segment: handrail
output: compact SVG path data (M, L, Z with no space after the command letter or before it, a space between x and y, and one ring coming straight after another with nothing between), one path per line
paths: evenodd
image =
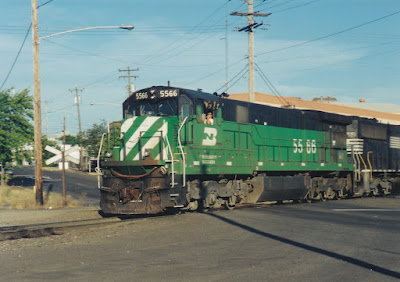
M363 158L361 153L358 153L358 154L364 165L364 168L367 169L366 163L365 162Z
M372 151L368 151L367 155L367 159L371 172L370 177L371 182L372 180L372 166L369 158L370 152L372 155L373 152Z
M357 160L355 156L356 154L354 152L354 145L351 145L351 155L353 160L354 174L355 177L354 178L357 183L358 179L358 175L357 171L358 169Z
M181 137L181 131L183 126L188 118L189 117L185 117L185 118L179 128L178 133L178 141L179 147L181 151L182 159L182 169L183 179L183 183L182 187L185 187L186 179L186 167L185 158L184 154L180 137Z
M356 153L355 155L357 160L357 169L358 181L361 181L361 163L360 159L359 154Z
M171 166L172 171L171 178L172 183L171 187L173 188L175 185L175 181L174 177L175 173L174 166L174 158L173 154L168 138L167 134L165 137L165 141L166 140L168 147L168 151L170 152L171 158L171 164L172 168ZM165 119L164 122L165 124Z
M101 152L104 139L105 133L103 133L102 136L100 145L97 158L97 167L95 169L96 173L97 171L98 181L98 187L100 190L101 186L101 177L100 160L100 156Z

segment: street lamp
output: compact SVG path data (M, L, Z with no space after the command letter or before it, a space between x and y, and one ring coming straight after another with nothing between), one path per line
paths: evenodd
M43 37L39 37L40 40L55 36L59 35L73 32L90 30L97 29L117 29L117 28L121 29L130 30L134 29L134 26L122 25L120 26L104 26L88 27L77 29L65 31L49 35Z
M121 104L114 103L104 102L92 102L90 103L91 107L93 105L108 105L117 106L121 106Z
M38 30L38 12L37 14L38 7L37 0L31 0L32 20L32 32L33 54L33 68L34 100L34 136L35 178L35 195L37 204L43 205L43 189L42 184L43 184L42 161L42 144L41 121L41 108L40 79L39 48L40 40L43 39L54 36L67 33L85 30L96 29L117 28L131 30L135 27L126 25L116 26L103 26L83 28L79 29L66 31L42 37L39 37Z

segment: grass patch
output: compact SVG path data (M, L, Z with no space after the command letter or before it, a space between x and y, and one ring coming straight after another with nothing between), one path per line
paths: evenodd
M44 205L42 206L36 204L34 189L12 186L5 186L0 188L0 209L46 209L69 208L74 208L83 207L85 201L86 195L84 192L78 200L68 195L67 196L67 204L65 207L63 204L63 198L61 194L52 192L48 194L44 193Z

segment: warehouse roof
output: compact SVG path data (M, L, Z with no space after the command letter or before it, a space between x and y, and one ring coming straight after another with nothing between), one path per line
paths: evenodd
M298 109L315 110L326 112L335 113L343 115L354 116L358 116L368 118L373 118L377 119L380 123L388 123L398 125L400 125L400 114L384 112L341 105L336 103L327 103L316 101L303 100L303 99L291 97L285 97L262 93L256 92L255 95L255 99L256 103L278 107L289 107ZM229 98L235 100L244 101L248 101L248 93L238 93L236 94L230 94Z

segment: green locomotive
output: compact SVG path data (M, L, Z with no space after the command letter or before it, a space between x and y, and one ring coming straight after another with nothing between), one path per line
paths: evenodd
M102 181L100 206L104 214L155 214L170 208L181 208L191 210L224 206L230 209L238 203L252 203L266 201L307 200L343 197L356 193L370 192L371 187L363 186L362 179L355 177L354 146L349 149L347 127L353 122L346 117L320 112L278 108L257 104L237 101L216 95L180 88L161 86L155 86L134 92L123 104L123 118L121 125L119 147L110 148L101 162Z

